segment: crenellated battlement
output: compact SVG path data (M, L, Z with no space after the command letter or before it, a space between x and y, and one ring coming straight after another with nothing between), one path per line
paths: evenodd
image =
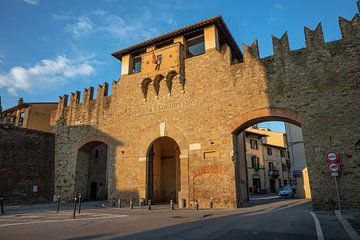
M302 49L290 50L289 38L286 31L281 37L282 38L278 38L272 34L273 51L273 55L266 57L267 58L276 57L274 58L282 57L286 58L290 54L297 51L302 50L312 50L322 48L326 48L328 44L332 44L334 41L329 42L325 42L321 23L319 23L314 30L312 30L305 26L304 31L306 47ZM355 14L355 16L351 20L347 20L341 17L339 19L339 25L342 37L342 38L335 41L347 41L360 36L360 18L359 14ZM250 46L244 43L243 42L244 56L244 63L260 58L258 42L259 41L255 40Z
M323 44L324 43L324 39L322 27L321 23L319 23L315 29L316 30L310 30L309 28L305 27L304 26L304 31L305 37L306 47L310 47L315 48L318 46Z
M252 46L249 46L243 43L244 55L244 59L248 60L253 58L258 59L260 58L259 50L258 46L258 42L257 39L250 45Z
M94 89L93 87L89 87L87 90L86 87L83 91L83 103L85 104L92 100L93 100Z
M358 38L360 33L360 18L358 13L351 20L347 20L341 17L339 19L339 25L342 37L341 39L329 42L325 42L321 22L313 30L305 26L304 29L304 34L306 46L302 49L292 50L290 48L288 33L286 32L279 38L272 34L273 55L260 60L260 53L258 41L254 40L250 46L243 43L244 54L242 62L233 65L235 69L242 64L261 62L261 60L273 58L273 61L290 59L292 53L302 51L303 55L313 51L319 51L335 44L341 44L354 38ZM155 94L155 98L158 99L160 91L165 91L168 96L172 95L173 86L175 79L179 82L183 91L185 82L185 58L183 46L180 44L174 44L166 47L166 50L173 50L169 56L166 55L162 52L164 58L169 57L176 59L176 64L165 65L160 70L142 73L134 80L135 75L124 76L125 81L128 78L135 82L139 82L134 87L133 91L139 91L145 103L150 94ZM96 93L96 99L94 99L94 87L85 88L82 93L82 102L80 101L81 97L80 91L71 92L69 104L69 95L59 96L57 112L53 113L52 124L54 125L56 121L63 117L69 122L73 122L78 121L80 115L99 114L99 111L95 110L105 106L109 107L109 104L104 105L105 100L109 102L109 84L106 82L97 86ZM112 94L123 94L123 91L114 91L120 87L120 80L111 82ZM145 65L151 62L151 53L146 53ZM163 80L165 82L164 87L160 89L160 85Z
M287 32L285 32L280 39L272 35L272 39L273 47L274 56L279 56L285 54L286 54L291 51L290 50L289 41Z
M77 90L71 93L69 99L69 95L65 94L63 96L59 96L58 102L58 106L57 110L52 113L51 121L51 125L55 125L58 120L64 118L68 124L73 124L78 121L82 114L88 115L92 111L93 111L102 106L108 97L109 88L109 84L105 81L103 84L99 84L97 88L96 95L96 99L94 99L94 87L84 88L82 96L82 103L81 100L81 92ZM112 85L113 89L114 89L120 81L113 81Z

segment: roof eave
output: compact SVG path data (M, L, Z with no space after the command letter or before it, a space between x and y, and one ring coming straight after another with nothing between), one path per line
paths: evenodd
M127 48L117 51L111 54L114 57L121 61L122 61L122 56L126 55L134 51L148 47L160 42L168 40L175 37L183 35L189 32L212 24L216 25L219 31L223 34L227 41L235 56L238 60L242 60L243 56L239 48L229 30L226 25L221 16L216 16L191 25L185 27L159 36L145 41Z

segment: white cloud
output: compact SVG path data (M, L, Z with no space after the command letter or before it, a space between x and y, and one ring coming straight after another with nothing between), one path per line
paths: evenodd
M86 36L92 33L100 33L116 40L120 39L124 41L130 40L133 41L143 40L145 38L153 37L160 33L156 27L159 24L154 24L155 21L160 21L172 26L176 25L175 21L171 16L164 14L153 15L149 9L145 7L141 8L141 14L133 14L137 16L133 18L124 18L120 16L112 14L101 9L97 9L89 12L90 13L79 17L70 12L59 14L53 14L53 18L58 21L62 21L66 23L66 31L71 33L77 38Z
M76 77L87 76L94 74L96 70L87 62L82 62L71 60L64 56L59 56L54 59L44 59L33 66L29 67L16 66L12 68L6 73L0 73L0 89L5 88L11 95L17 95L19 90L21 91L25 91L45 89L49 89L64 85L66 83L70 80Z
M89 18L85 16L80 16L75 23L69 24L66 26L67 30L73 33L75 37L79 37L84 36L88 34L93 31L93 26L92 22Z
M280 3L277 3L274 7L281 10L286 10L285 6Z
M37 5L41 2L38 0L24 0L24 2L30 5Z

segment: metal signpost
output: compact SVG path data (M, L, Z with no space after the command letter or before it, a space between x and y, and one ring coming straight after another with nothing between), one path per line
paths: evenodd
M328 163L328 171L334 178L336 191L339 210L340 212L341 210L341 206L339 193L337 181L338 172L340 171L340 165L337 161L339 160L339 156L338 153L334 152L328 152L326 155L326 159Z

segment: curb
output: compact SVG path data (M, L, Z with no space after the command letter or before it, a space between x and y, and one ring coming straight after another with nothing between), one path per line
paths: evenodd
M352 240L360 240L360 238L359 234L355 231L347 220L347 219L344 218L339 210L334 210L335 214L339 222L340 222L349 238Z

